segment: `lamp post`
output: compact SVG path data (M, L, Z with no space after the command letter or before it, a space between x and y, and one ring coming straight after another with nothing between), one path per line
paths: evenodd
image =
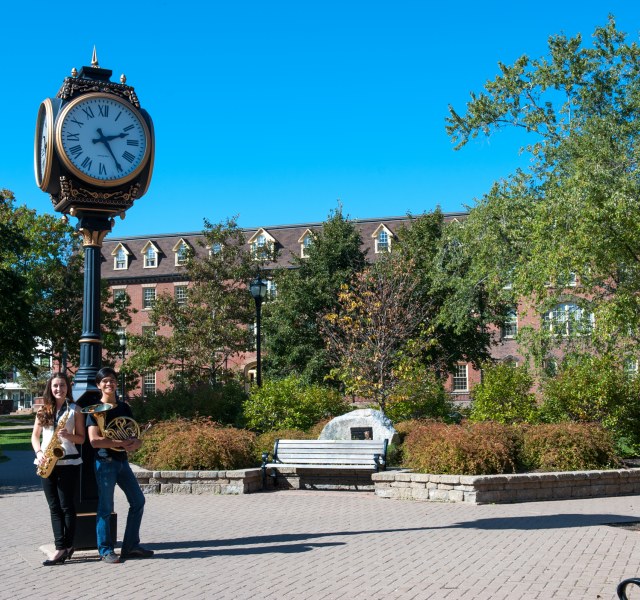
M249 290L255 301L256 311L256 351L257 355L256 376L256 381L259 388L262 385L261 370L261 306L267 293L267 281L263 280L259 275L249 284Z
M125 399L125 377L123 369L123 365L126 357L126 334L123 330L120 334L119 341L121 351L121 355L122 363L120 368L121 388L121 398L123 402Z

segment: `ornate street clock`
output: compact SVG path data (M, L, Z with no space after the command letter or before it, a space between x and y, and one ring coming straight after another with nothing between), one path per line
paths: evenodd
M78 215L78 211L94 210L111 215L123 214L148 188L151 179L154 157L154 135L151 117L141 107L133 87L126 85L124 74L119 83L110 82L112 71L100 68L94 51L91 67L83 67L79 74L73 69L71 77L66 78L56 98L48 98L43 101L38 112L34 149L34 169L37 186L50 194L56 211Z

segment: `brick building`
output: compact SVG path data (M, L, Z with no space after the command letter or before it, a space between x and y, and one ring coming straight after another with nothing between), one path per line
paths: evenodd
M141 335L150 324L149 313L155 298L165 292L179 299L185 297L188 284L185 273L186 250L190 249L201 257L214 250L202 246L202 232L153 235L143 235L124 238L108 237L103 244L102 276L108 283L114 295L126 292L130 298L132 307L136 309L126 333ZM278 251L276 266L290 268L294 256L304 258L313 231L321 229L322 223L268 226L243 230L247 243L255 248L272 243ZM376 255L391 249L399 229L408 222L408 217L388 217L384 218L353 220L360 233L364 250L370 260L375 260ZM495 344L491 353L499 360L522 361L514 338L519 325L516 311L503 331L493 331ZM457 400L464 402L469 400L469 391L480 379L481 374L467 364L460 364L450 378L449 389ZM168 384L168 372L147 373L139 382L134 394L164 389ZM255 353L237 357L236 364L231 366L243 372L246 381L250 381L255 373ZM451 221L464 218L467 213L445 213L445 221ZM160 334L167 335L170 331L159 330Z

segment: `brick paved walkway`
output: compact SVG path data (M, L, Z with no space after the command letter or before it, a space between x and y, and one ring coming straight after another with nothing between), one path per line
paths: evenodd
M0 464L0 502L3 544L0 548L0 599L59 598L121 598L144 600L172 598L237 600L254 599L445 599L486 600L515 599L615 599L615 587L621 579L640 575L640 532L606 525L640 520L640 497L548 502L494 506L423 503L380 499L369 493L288 491L236 496L149 496L142 528L143 543L156 551L155 559L114 565L101 564L92 552L59 567L43 568L39 546L52 542L46 502L31 467L31 453L9 453L13 460ZM116 498L121 537L127 503L119 493Z

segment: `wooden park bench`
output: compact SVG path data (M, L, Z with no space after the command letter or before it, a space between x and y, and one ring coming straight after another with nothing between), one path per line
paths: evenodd
M282 467L293 467L297 470L302 469L327 470L359 470L375 472L385 469L388 440L382 440L298 440L276 439L271 461L267 452L262 454L262 468L263 486L266 486L267 469L270 469L275 484L277 480L277 468Z

